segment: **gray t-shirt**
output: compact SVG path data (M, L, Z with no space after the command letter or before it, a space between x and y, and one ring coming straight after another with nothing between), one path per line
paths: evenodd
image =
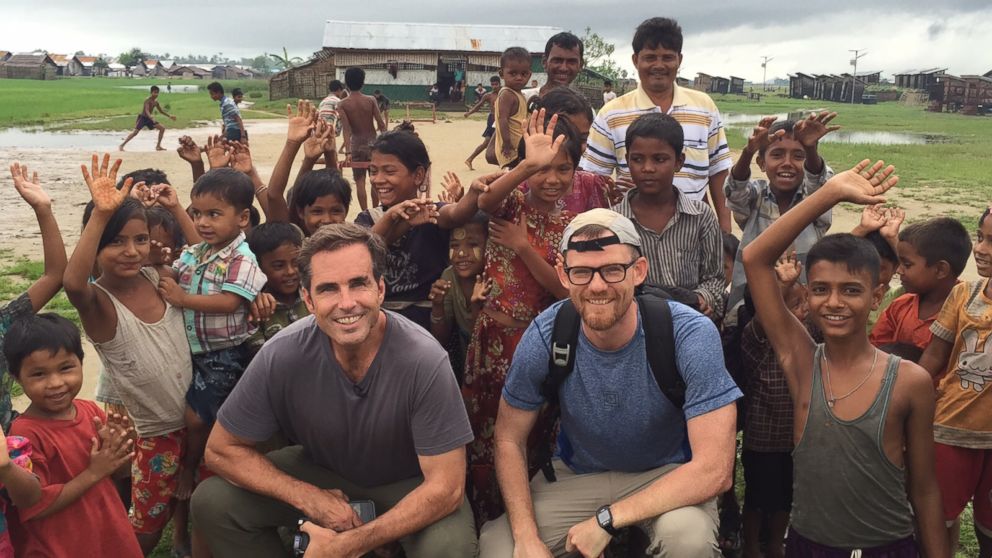
M320 330L312 316L297 321L274 336L260 350L218 414L218 420L231 434L252 441L264 441L279 432L303 446L318 465L328 468L353 483L364 487L381 486L422 475L417 457L440 455L469 443L473 437L464 404L445 349L424 329L394 312L385 311L386 327L383 342L365 377L357 385L347 377L335 359L329 338Z

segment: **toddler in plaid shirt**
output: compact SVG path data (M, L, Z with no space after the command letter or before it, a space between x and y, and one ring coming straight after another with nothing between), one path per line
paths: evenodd
M197 230L203 242L187 247L173 264L175 278L162 277L159 287L164 299L172 305L183 308L186 331L192 353L193 381L187 394L186 419L189 437L184 470L192 474L201 460L207 436L221 405L240 378L248 363L249 353L245 343L254 330L248 320L249 306L267 282L246 242L242 228L248 225L254 192L251 180L247 175L229 168L219 168L207 172L196 181L191 193L191 214ZM179 484L184 488L192 485L190 477Z

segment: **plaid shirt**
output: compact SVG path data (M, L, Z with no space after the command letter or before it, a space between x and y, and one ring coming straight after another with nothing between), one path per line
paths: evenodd
M742 232L740 247L735 256L732 284L728 304L730 309L743 300L746 283L746 278L743 266L742 255L744 248L781 216L779 206L771 187L766 179L735 180L730 173L724 187L728 207ZM816 241L823 237L831 227L832 217L830 209L803 230L793 243L792 248L796 250L799 259L805 264L806 255ZM824 160L822 171L818 174L811 173L804 168L804 180L794 194L790 208L795 207L799 202L819 189L834 173ZM805 270L801 281L805 282Z
M767 338L758 335L755 329L756 322L752 320L745 328L741 338L742 368L742 381L745 385L745 417L743 443L743 449L761 452L791 452L793 448L793 406L784 373L780 366L773 348Z
M173 264L180 286L190 295L215 295L227 292L236 294L251 303L265 285L266 278L257 265L255 257L245 241L245 236L242 232L236 239L216 253L210 254L211 246L204 242L186 248ZM187 335L192 353L196 355L240 345L249 337L253 330L248 321L249 308L246 304L234 313L226 314L207 313L184 309L184 319Z
M34 314L33 306L27 291L0 308L0 347L2 347L3 338L14 322ZM5 433L9 430L11 419L12 406L11 397L12 378L8 373L8 364L2 352L0 352L0 425Z

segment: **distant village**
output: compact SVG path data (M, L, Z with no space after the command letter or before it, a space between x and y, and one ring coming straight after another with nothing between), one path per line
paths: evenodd
M48 80L69 77L173 77L177 79L253 79L266 77L247 66L230 64L184 64L171 60L146 59L129 67L120 63L117 58L104 58L92 56L55 54L38 51L27 53L12 53L8 51L0 50L0 79L25 79Z
M408 41L399 40L385 45L380 33L375 45L337 44L338 33L326 33L324 47L305 63L270 76L244 65L230 64L188 64L170 60L147 59L127 67L114 58L46 53L42 51L17 54L0 50L0 79L55 79L67 77L153 77L185 79L270 79L270 95L272 99L291 97L314 98L324 93L321 85L338 76L349 65L359 65L372 73L370 83L398 100L411 100L422 96L422 88L433 83L445 84L458 71L467 71L469 84L488 82L488 76L498 69L498 52L469 51L441 40L445 33L436 34L438 45L429 53L410 50ZM992 70L982 75L952 75L944 67L901 71L884 81L881 71L833 74L796 73L789 76L787 94L791 98L867 104L900 100L923 105L933 112L959 112L970 115L992 113ZM677 84L709 93L745 95L758 100L766 92L762 84L749 83L737 76L722 77L699 72L693 80L678 76ZM577 85L592 101L598 97L597 89L607 77L585 68ZM613 84L620 93L637 87L634 79L619 79ZM539 52L534 52L534 78L543 76ZM398 26L394 31L402 35L406 28ZM342 22L328 22L328 25L346 25Z

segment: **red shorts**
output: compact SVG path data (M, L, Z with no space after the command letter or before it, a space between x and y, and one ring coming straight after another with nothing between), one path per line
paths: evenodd
M992 533L992 450L965 448L935 443L936 474L941 493L946 522L956 520L969 501L973 501L975 525L987 533Z
M185 442L186 430L182 429L165 435L146 438L138 438L135 444L135 455L132 465L132 497L131 524L137 534L149 534L156 533L163 529L171 517L178 484L179 474Z

